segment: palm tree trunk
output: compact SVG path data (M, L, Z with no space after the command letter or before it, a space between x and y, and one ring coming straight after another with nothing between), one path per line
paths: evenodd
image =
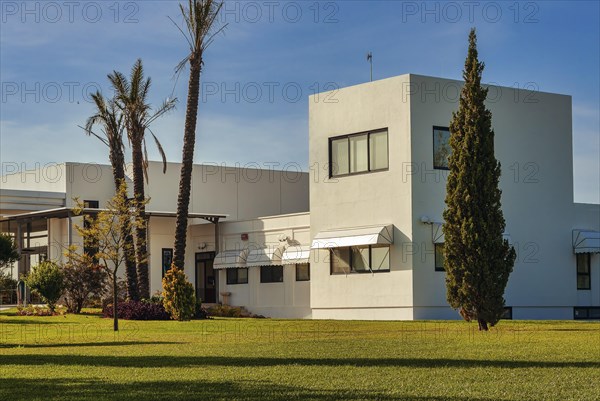
M136 245L135 249L137 265L137 273L139 296L142 299L150 299L149 286L149 280L147 256L147 248L146 239L147 231L146 226L145 203L144 181L142 144L141 140L132 141L133 182L134 180L134 197L136 201L137 215L138 222L136 225Z
M185 254L188 216L189 208L195 141L196 127L199 99L199 89L201 69L201 61L199 57L192 56L190 60L190 75L188 89L183 149L182 163L177 208L175 239L174 250L174 265L183 270L185 266Z
M135 301L139 300L138 281L136 266L134 240L132 233L132 228L129 223L121 228L121 234L125 240L125 247L124 252L125 256L126 282L128 298ZM110 157L113 170L113 174L116 192L118 191L121 184L125 182L124 157L123 153L120 149L122 145L121 143L111 144Z

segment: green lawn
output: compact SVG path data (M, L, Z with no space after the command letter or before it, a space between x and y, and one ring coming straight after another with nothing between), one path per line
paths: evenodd
M600 324L584 322L530 322L504 321L489 333L477 333L476 325L463 322L395 322L220 319L189 322L139 322L121 321L122 330L116 337L111 330L111 321L96 316L16 317L4 312L0 316L0 400L132 400L265 399L368 400L600 400Z

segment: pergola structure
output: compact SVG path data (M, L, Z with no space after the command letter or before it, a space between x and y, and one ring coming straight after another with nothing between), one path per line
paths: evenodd
M73 245L73 218L88 215L92 216L109 209L89 208L79 208L61 207L52 209L4 216L0 217L0 232L9 234L14 237L18 252L21 256L17 266L17 276L28 272L31 265L31 256L35 257L37 262L47 259L50 234L49 219L67 219L67 246ZM218 253L219 221L229 216L224 214L198 213L189 213L187 218L202 219L214 224L215 250ZM152 211L146 211L146 217L149 222L152 217L176 217L176 212Z

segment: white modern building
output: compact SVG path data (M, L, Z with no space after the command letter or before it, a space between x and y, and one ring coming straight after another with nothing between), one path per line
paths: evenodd
M309 97L309 173L203 166L194 170L186 272L204 302L225 302L265 316L328 319L451 319L459 317L446 303L443 263L442 217L447 173L449 122L458 104L461 82L408 74ZM491 86L487 104L493 115L496 156L502 164L501 190L507 237L517 251L517 260L506 291L507 316L517 319L553 319L600 318L600 205L573 203L573 178L571 96ZM71 226L78 223L70 211L73 196L100 208L114 192L110 167L67 163L2 177L0 195L2 230L15 234L24 253L17 270L24 273L37 257L60 258L60 248L77 239ZM168 266L172 254L179 165L170 165L164 176L159 163L152 163L148 188L150 275L152 291L160 291L163 266Z

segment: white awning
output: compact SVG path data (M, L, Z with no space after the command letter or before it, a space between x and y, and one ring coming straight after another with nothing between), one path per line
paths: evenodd
M246 268L246 261L248 257L249 250L245 249L239 250L229 250L218 253L214 259L213 266L214 269L239 268Z
M285 248L283 245L276 247L271 247L263 249L253 249L249 251L248 257L246 261L246 267L267 266L278 265L282 265L282 258Z
M289 246L283 254L282 261L282 265L299 264L304 264L309 263L310 257L310 247L306 246Z
M572 231L573 247L574 253L600 253L600 232L596 231L586 230L579 230L577 229Z
M393 243L393 225L381 225L377 226L363 227L331 231L322 231L316 235L312 243L311 249L322 249L343 247L367 245L385 244L388 245Z

